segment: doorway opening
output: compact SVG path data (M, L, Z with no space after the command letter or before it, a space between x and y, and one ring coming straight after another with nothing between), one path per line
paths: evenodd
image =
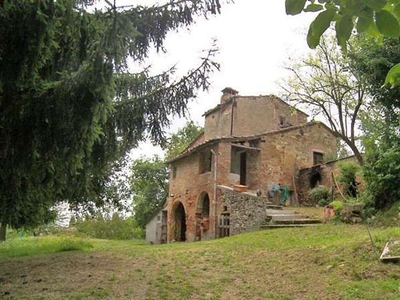
M198 204L196 214L196 240L202 240L203 238L207 238L209 233L208 233L210 225L210 199L208 193L204 192L200 195L198 202Z
M186 241L186 215L184 207L182 203L178 202L175 206L174 213L173 211L174 219L174 240L177 241Z

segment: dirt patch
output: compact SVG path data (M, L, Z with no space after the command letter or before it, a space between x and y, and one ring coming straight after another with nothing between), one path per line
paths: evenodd
M141 275L143 266L141 262L133 258L111 255L85 252L83 253L65 253L10 259L2 263L0 274L0 298L11 299L20 298L33 299L56 299L72 297L86 299L111 298L125 298L133 289L138 298L144 299L147 292L148 286L145 281L138 285L131 286ZM130 278L133 282L126 280Z

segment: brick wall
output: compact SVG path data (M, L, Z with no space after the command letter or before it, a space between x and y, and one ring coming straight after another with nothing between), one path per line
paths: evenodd
M212 167L211 171L205 172L199 175L199 170L200 152L195 152L188 156L180 159L172 163L170 167L175 166L176 168L176 178L172 178L173 175L170 171L169 186L169 196L167 200L168 220L168 229L167 238L169 242L175 239L173 230L174 216L173 212L178 202L182 203L184 207L186 216L186 227L187 225L186 237L187 241L196 241L196 226L199 226L199 221L196 217L196 214L202 195L207 194L210 200L210 216L215 215L214 211L215 211L214 191L213 187L214 177L213 169L214 163L214 155L212 158ZM214 222L212 217L210 217L209 229L203 232L203 237L209 237L213 236L214 231ZM218 146L214 146L209 148L204 149L204 151L211 149L218 153Z
M261 151L257 154L253 154L260 156L254 160L259 162L259 166L253 170L249 170L249 184L252 190L260 189L266 195L267 191L271 190L273 185L280 183L293 191L295 189L294 185L296 178L297 171L302 168L313 166L313 151L318 151L323 153L327 156L331 156L336 150L336 139L332 133L323 125L318 123L313 124L292 130L288 130L267 135L263 139L260 144Z
M205 141L219 137L240 136L245 136L264 133L268 131L273 131L290 125L295 126L307 123L307 114L295 109L277 97L270 94L270 96L237 96L228 102L219 106L214 110L207 114L205 120Z

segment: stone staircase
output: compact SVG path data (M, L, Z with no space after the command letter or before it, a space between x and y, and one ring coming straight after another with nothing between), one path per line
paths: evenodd
M260 226L261 229L272 229L276 228L297 227L302 227L317 226L322 225L322 221L319 219L314 219L291 210L286 210L281 207L273 206L268 206L266 210L266 218L265 223Z

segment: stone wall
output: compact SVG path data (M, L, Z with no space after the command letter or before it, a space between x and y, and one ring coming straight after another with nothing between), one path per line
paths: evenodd
M266 216L266 211L267 197L258 197L246 192L240 193L233 190L227 187L220 187L221 194L221 202L225 208L230 214L230 235L234 235L258 229L265 220Z

